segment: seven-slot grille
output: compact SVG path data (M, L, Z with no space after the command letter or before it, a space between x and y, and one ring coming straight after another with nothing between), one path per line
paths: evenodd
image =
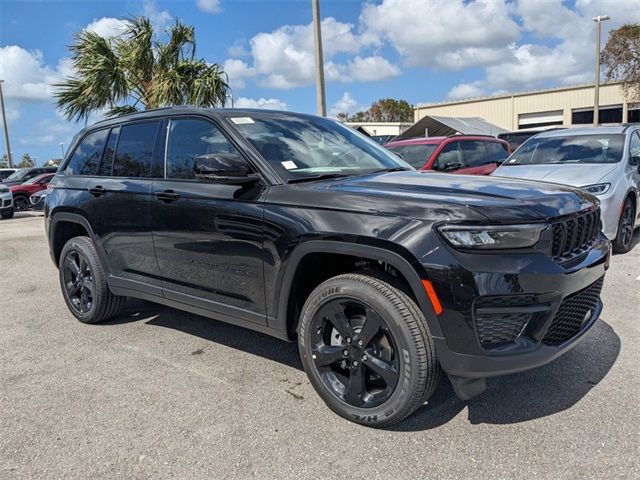
M600 230L600 209L580 213L575 216L551 222L553 238L552 245L552 255L555 260L567 260L585 251L589 245L596 237Z
M576 335L580 330L587 317L593 314L593 310L597 307L599 300L604 278L604 276L588 287L566 298L561 303L555 316L542 340L543 345L555 346L560 344Z

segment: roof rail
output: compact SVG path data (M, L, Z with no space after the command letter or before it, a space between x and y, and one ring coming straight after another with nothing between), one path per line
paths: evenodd
M496 136L488 134L470 134L457 132L446 136L449 138L459 136L469 136L482 137L493 138L497 138Z
M102 124L102 123L139 114L168 110L179 109L194 108L198 108L186 105L177 105L175 106L169 106L146 110L131 112L117 116L112 117L100 120L94 123L94 125Z

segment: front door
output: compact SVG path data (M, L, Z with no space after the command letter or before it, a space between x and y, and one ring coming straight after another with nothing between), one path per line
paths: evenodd
M197 180L194 173L194 161L197 156L218 153L240 153L225 136L219 127L210 120L198 117L177 117L169 120L167 129L165 178L154 182L151 209L155 250L161 273L165 297L261 324L266 324L265 295L263 277L263 201L266 191L264 185L238 186Z

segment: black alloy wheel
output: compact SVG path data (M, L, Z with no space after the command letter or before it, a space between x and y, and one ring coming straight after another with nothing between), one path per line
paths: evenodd
M28 198L22 195L21 195L14 197L14 206L15 210L20 211L27 211L29 208L29 202Z
M82 253L72 249L66 256L63 265L63 269L64 287L68 298L73 309L82 314L88 313L92 309L95 287L94 278L89 263Z
M631 199L627 198L624 204L620 218L616 238L613 243L614 251L617 253L626 253L631 249L635 218L635 209Z
M355 407L368 408L377 406L388 400L395 389L399 376L398 350L392 334L382 318L369 306L361 302L346 298L333 300L322 306L314 316L312 321L311 352L315 365L326 386L336 397Z

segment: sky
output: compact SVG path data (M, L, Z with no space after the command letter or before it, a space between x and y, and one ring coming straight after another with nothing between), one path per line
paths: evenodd
M639 0L320 0L328 114L355 113L381 98L404 99L414 104L592 82L595 51L595 24L590 18L607 13L613 20L603 23L603 45L610 30L628 22L640 22ZM36 1L0 0L0 68L14 161L26 153L37 158L37 164L58 157L84 123L68 122L55 107L52 84L75 74L68 49L74 34L86 28L106 37L120 33L128 16L148 15L158 32L162 32L178 19L196 28L197 56L221 65L228 74L235 107L272 108L312 113L316 111L311 0L108 0L60 0ZM6 152L3 136L0 140L0 152ZM96 113L88 122L101 118Z

